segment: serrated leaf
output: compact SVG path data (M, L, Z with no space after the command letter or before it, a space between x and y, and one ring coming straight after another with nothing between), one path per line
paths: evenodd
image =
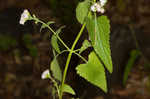
M62 81L62 72L60 68L59 64L56 58L54 58L51 63L50 69L52 72L52 76L53 74L54 78L60 81Z
M52 35L51 40L52 47L54 48L57 53L60 53L61 52L59 48L58 41L57 37L54 35Z
M113 69L112 65L111 54L109 41L110 35L110 26L109 21L106 16L101 16L97 18L96 17L94 18L88 18L87 21L87 27L90 38L92 42L92 45L95 51L101 59L104 64L110 73L112 73Z
M83 24L84 21L88 13L89 8L90 4L89 0L84 0L86 1L81 2L77 5L76 12L76 17L79 23Z
M84 40L84 41L81 48L80 49L79 53L81 53L89 47L91 47L91 45L89 41L88 40Z
M64 84L63 88L63 92L69 93L70 94L75 95L75 92L72 88L72 87L66 84Z
M78 74L82 77L86 79L88 81L94 85L95 85L100 88L105 92L107 92L107 88L106 81L105 72L104 68L99 59L95 53L96 52L91 52L89 55L89 59L87 63L85 64L81 64L76 67L77 73Z

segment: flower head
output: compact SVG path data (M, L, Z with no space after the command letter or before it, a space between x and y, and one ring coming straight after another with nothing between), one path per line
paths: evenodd
M28 19L29 21L30 16L31 16L28 10L26 8L23 13L22 12L21 17L19 23L23 25L24 25L24 24Z
M104 10L103 5L102 7L100 3L94 3L91 7L91 11L96 12L96 11L99 12L104 13L105 12L105 8Z
M106 10L102 7L98 7L97 9L97 13L98 12L104 13L105 11Z
M42 73L41 78L44 79L50 78L50 73L48 69L46 70Z

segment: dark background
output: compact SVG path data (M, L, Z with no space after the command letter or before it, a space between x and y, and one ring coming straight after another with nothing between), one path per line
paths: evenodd
M75 9L79 1L80 0L13 0L0 0L0 99L52 99L51 91L52 89L52 84L50 80L41 80L41 74L45 69L49 68L50 63L53 58L52 49L50 42L50 38L52 34L46 29L42 30L42 33L39 32L40 25L36 25L32 22L27 22L24 26L19 24L20 16L24 9L28 9L30 12L46 22L49 21L54 21L57 23L52 26L55 29L63 25L67 26L65 27L61 36L70 47L81 26L77 21L75 17ZM149 28L150 20L150 0L108 0L106 7L106 11L104 14L108 16L110 20L111 24L111 40L110 40L114 70L113 74L111 75L107 73L109 91L106 95L99 89L78 76L75 72L75 66L81 62L77 56L73 56L70 68L68 74L67 83L71 85L75 89L77 96L75 97L80 97L82 99L150 99L150 67L149 63L150 57L150 26ZM137 49L136 42L138 43L138 48L141 51L142 55L138 57L129 74L129 78L125 87L122 83L124 70L130 56L130 52L134 49ZM81 43L87 36L87 31L85 30L77 46L78 49L81 45ZM61 64L65 63L67 52L60 57ZM92 49L90 49L81 54L86 57L88 52ZM64 99L67 99L71 96L66 94ZM65 66L61 65L62 69Z

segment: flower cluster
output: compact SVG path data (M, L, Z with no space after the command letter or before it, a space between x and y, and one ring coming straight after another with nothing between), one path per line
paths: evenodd
M99 2L94 3L91 7L91 11L96 12L96 11L99 12L104 13L105 11L104 7L107 1L108 0L99 0Z
M28 10L25 9L23 13L22 12L21 17L19 23L23 25L24 25L25 22L30 19L31 16Z

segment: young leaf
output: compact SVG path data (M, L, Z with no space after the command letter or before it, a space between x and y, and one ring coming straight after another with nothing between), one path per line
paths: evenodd
M63 91L64 92L74 95L75 95L75 91L71 88L72 87L66 84L64 84Z
M47 26L43 24L42 25L40 29L40 33L42 30L43 29L47 27ZM47 21L47 25L53 24L54 22L53 21L49 21L48 23Z
M141 53L137 50L132 50L130 54L130 57L127 64L126 65L123 77L123 85L125 85L128 78L128 76L133 65L134 65L135 61L140 54Z
M52 35L51 40L52 47L56 50L56 52L60 53L61 52L59 48L58 41L57 37L54 35Z
M84 40L84 41L81 48L80 47L79 55L81 53L89 47L91 47L91 45L89 41L88 40Z
M59 46L57 37L54 35L52 35L51 40L52 47L56 50L56 52L60 53L61 52ZM65 29L65 26L61 26L56 32L56 35L58 35L61 31L64 27Z
M55 57L51 63L50 70L51 70L54 77L56 79L60 81L62 81L62 72L60 68L59 64L56 58Z
M88 12L88 11L90 4L89 0L84 0L86 1L81 2L77 5L76 12L76 17L79 23L83 24L84 21L86 16L87 16Z
M43 23L40 29L40 33L42 30L42 29L46 28L46 27Z
M60 33L63 28L65 28L65 26L62 26L56 31L57 35Z
M46 25L50 25L56 22L53 21L50 21L46 23L48 24Z
M100 88L105 92L107 92L107 87L106 83L105 72L104 68L99 59L96 55L95 52L91 52L89 56L89 59L87 63L85 64L81 64L76 67L77 73L78 74L82 77L86 79L88 81L94 85L95 85Z
M93 47L95 51L101 59L106 67L111 74L113 70L111 56L111 54L109 42L110 32L110 26L109 21L106 16L101 16L97 18L96 17L94 18L88 18L87 21L87 27L89 34L90 38L92 42Z

